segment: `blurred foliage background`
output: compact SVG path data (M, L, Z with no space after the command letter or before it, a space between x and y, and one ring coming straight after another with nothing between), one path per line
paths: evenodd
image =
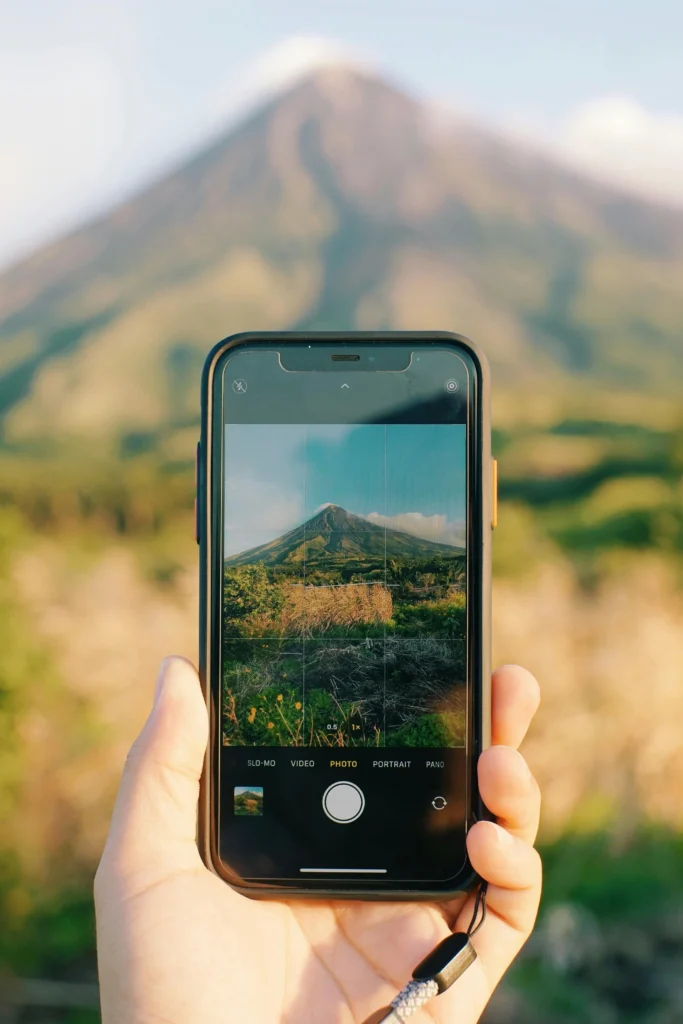
M157 664L171 648L193 659L196 649L197 558L192 521L194 447L198 432L198 379L205 351L221 336L250 328L448 328L475 337L490 354L494 379L494 451L500 462L500 524L495 536L494 657L527 664L540 678L544 704L524 749L543 787L546 886L539 928L488 1012L490 1022L638 1021L665 1024L683 1013L683 746L682 742L683 407L680 402L683 314L683 213L612 190L462 121L435 124L422 105L376 75L336 66L298 82L170 174L98 219L9 268L0 277L0 957L4 979L21 978L27 1006L7 1018L23 1022L96 1021L91 883L124 756L149 707ZM42 982L72 982L76 1006L60 1006L67 990L40 988Z

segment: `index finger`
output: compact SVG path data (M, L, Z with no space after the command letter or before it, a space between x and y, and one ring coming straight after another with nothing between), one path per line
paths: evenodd
M522 742L540 702L540 690L538 682L528 670L516 665L504 665L494 672L492 678L492 732L491 741L493 745L502 745L517 748Z

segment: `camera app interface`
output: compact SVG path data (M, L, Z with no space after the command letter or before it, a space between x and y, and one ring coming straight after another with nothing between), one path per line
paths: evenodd
M224 426L223 477L221 796L221 855L245 877L260 879L343 876L362 882L445 879L455 873L463 859L468 705L467 670L467 404L448 372L438 388L438 407L459 411L450 421L412 422L251 422L244 412L251 393L246 374L233 379L227 407L239 414ZM323 384L330 392L325 415L344 412L345 391L369 386L356 375L325 374ZM402 822L413 830L401 850L391 850L387 835ZM298 374L299 386L320 389L320 375Z

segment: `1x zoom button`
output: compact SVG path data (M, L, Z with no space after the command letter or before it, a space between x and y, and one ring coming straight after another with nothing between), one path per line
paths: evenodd
M323 809L328 818L337 823L350 823L358 819L363 812L365 805L364 793L352 782L338 781L328 787L323 795L322 801Z

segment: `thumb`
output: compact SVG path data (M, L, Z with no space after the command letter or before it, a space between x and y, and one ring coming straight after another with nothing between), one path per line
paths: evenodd
M119 874L181 870L202 865L196 844L196 818L200 779L208 734L207 713L197 673L191 664L183 658L171 657L162 663L157 683L153 708L127 759L116 802L104 857Z

